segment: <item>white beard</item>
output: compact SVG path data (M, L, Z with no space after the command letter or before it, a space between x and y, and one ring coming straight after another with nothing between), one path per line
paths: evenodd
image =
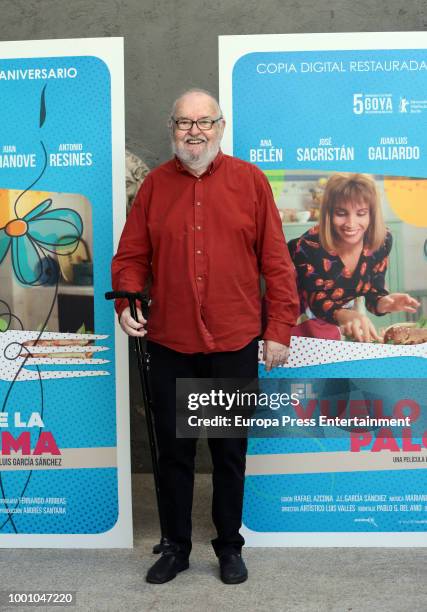
M208 142L205 151L199 154L194 153L185 149L182 142L177 144L172 139L172 148L173 154L177 156L180 161L182 162L192 170L196 171L205 170L215 158L219 151L219 141L214 141Z

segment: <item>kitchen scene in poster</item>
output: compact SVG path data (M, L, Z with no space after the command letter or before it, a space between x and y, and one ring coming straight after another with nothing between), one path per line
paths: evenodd
M416 345L427 341L427 237L425 228L416 224L406 222L411 218L410 204L416 211L423 207L427 193L427 180L405 177L392 177L360 175L358 180L372 185L378 195L378 204L381 210L382 223L390 246L385 253L380 253L371 265L369 251L353 271L340 270L336 275L352 277L351 286L367 294L378 285L391 293L408 294L415 299L414 312L405 310L387 313L381 316L367 310L363 295L357 298L357 303L353 305L370 318L381 341L390 344ZM300 266L300 291L306 292L298 324L316 318L326 322L330 319L328 312L334 301L346 298L346 283L338 287L331 271L337 264L337 257L328 257L324 251L320 257L316 254L320 249L318 228L321 204L330 178L336 181L340 173L313 171L301 171L294 173L283 170L266 170L283 224L284 233L294 261ZM331 323L318 328L307 326L307 336L329 339L355 341L352 337L345 338L336 324ZM318 316L314 316L306 301L308 297L313 300ZM297 331L303 335L304 329L302 325ZM368 279L367 274L369 266L372 270ZM322 310L326 316L322 320Z
M7 329L19 329L21 322L23 329L81 333L94 331L93 292L93 234L91 205L84 195L26 191L21 198L18 190L2 189L0 193L1 227L5 228L2 244L4 255L0 263L1 295L4 313L0 319L0 327L3 332ZM52 303L53 307L46 322L46 304ZM24 222L28 228L28 234L21 234L19 223L24 229ZM15 219L14 204L19 199L17 210L19 217ZM47 232L52 232L52 238L48 237ZM43 226L48 230L42 234ZM45 219L44 210L49 214ZM58 299L52 300L56 293Z

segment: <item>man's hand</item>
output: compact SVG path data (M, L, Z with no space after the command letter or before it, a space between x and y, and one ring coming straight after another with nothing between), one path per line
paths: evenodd
M420 304L417 300L413 298L407 293L391 293L391 294L384 296L378 300L377 307L378 312L382 313L393 312L399 312L401 311L415 313Z
M263 358L265 362L265 367L266 371L270 371L271 369L276 367L280 365L284 365L288 359L289 351L289 347L287 346L272 340L264 340L263 351Z
M368 317L352 309L340 309L335 312L335 319L340 327L342 333L346 336L352 338L357 341L362 342L382 341L382 338L378 334L375 327Z
M144 326L147 322L144 318L140 309L137 309L138 322L133 318L132 318L129 307L126 307L122 312L119 319L119 323L123 331L127 334L131 336L137 336L141 337L145 336L147 332L144 328Z

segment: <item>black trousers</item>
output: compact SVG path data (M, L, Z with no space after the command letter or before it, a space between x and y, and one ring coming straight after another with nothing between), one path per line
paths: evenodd
M197 439L176 438L176 378L256 378L258 374L258 342L256 338L242 349L237 351L205 354L183 354L153 342L147 342L147 349L150 355L150 377L155 426L159 451L160 492L167 525L167 536L184 555L189 555L192 547L191 541L192 523L191 519L194 482L194 470ZM218 536L211 542L215 552L218 556L226 552L240 551L245 541L238 531L241 527L247 443L247 438L230 439L209 438L208 442L213 462L213 486L212 517Z

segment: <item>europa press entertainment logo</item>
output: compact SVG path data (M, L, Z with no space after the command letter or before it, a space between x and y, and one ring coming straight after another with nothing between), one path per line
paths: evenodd
M353 96L353 113L357 115L366 114L389 114L393 113L393 105L392 94L377 94L355 93Z

